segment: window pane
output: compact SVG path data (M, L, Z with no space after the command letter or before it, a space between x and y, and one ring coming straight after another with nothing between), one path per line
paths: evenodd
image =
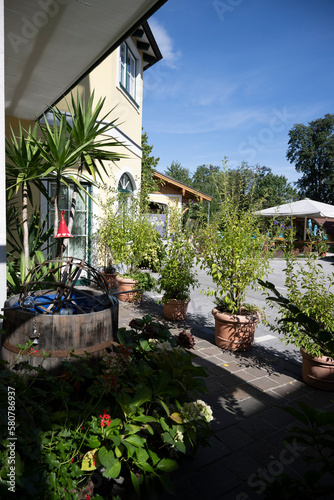
M67 255L69 256L73 256L80 259L86 259L86 238L84 237L74 237L69 239L69 243Z
M84 212L78 212L76 211L74 219L73 228L72 234L76 235L85 235L86 233L86 213Z

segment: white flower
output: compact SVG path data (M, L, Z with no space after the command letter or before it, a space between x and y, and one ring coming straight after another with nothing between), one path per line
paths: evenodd
M183 442L184 441L184 437L182 432L179 430L177 430L174 438L175 441L179 441Z
M211 407L201 400L197 400L196 402L186 403L183 406L180 411L184 423L191 422L191 421L204 419L209 423L213 418Z
M157 343L156 346L157 349L164 353L164 352L168 352L173 350L173 348L169 342L167 341L165 342Z

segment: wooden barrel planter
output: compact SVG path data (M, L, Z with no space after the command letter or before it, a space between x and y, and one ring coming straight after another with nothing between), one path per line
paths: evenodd
M91 310L83 314L64 315L60 314L41 314L20 308L9 309L17 303L19 295L12 297L6 301L5 306L4 335L1 354L2 359L12 365L18 357L20 351L16 344L25 345L31 339L34 343L33 350L27 353L18 361L27 360L31 366L40 366L43 360L43 368L51 372L58 373L62 361L71 359L70 353L80 356L89 353L92 358L103 356L112 344L118 329L118 300L105 300L105 307L101 306L96 310ZM89 290L90 295L99 296L99 292ZM44 359L44 353L50 356Z

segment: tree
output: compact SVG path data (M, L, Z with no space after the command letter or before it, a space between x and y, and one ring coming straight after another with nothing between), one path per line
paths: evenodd
M254 198L262 202L262 208L267 208L289 202L290 201L299 196L297 189L290 184L285 176L281 175L276 175L272 173L271 169L265 166L261 167L257 165L256 168L257 175L254 193Z
M192 180L191 178L189 169L182 167L182 166L179 162L175 161L173 161L170 166L166 168L165 173L168 176L186 185L191 187L192 185Z
M21 218L23 241L23 246L25 267L28 272L29 266L29 232L28 209L28 201L32 202L32 186L34 186L43 194L48 198L48 195L41 179L49 173L49 167L43 163L39 148L37 145L37 123L32 130L24 131L19 122L19 134L17 138L12 128L11 131L11 136L6 139L6 154L9 161L6 162L6 178L8 194L8 201L21 189Z
M218 166L206 165L198 166L195 172L192 177L192 185L195 189L212 197L212 201L210 203L210 216L217 212L219 208L219 191L213 179L213 174L219 175L220 169ZM207 203L204 199L203 203L206 205ZM207 212L206 208L204 212Z
M295 167L297 171L302 173L302 177L297 181L297 185L300 190L302 195L309 197L315 200L334 204L334 114L327 114L323 117L311 122L307 125L297 124L288 132L290 138L288 143L287 158L291 163L295 163Z
M156 169L160 158L155 158L151 153L154 146L150 146L148 143L148 136L146 132L143 132L141 141L142 151L141 176L141 187L140 194L141 208L147 203L148 198L148 194L158 189L153 177L154 172Z

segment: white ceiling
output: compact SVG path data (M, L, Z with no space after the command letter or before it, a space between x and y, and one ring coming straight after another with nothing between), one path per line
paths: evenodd
M121 41L132 33L135 29L167 0L5 0L4 16L5 20L5 88L6 114L23 118L33 119L45 112L48 107L54 103L86 73L98 61L117 47Z

